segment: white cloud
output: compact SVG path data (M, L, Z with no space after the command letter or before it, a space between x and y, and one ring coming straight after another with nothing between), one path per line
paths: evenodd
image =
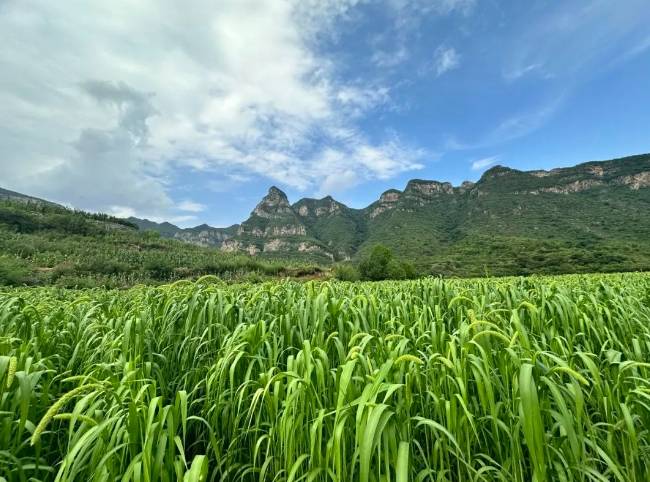
M472 164L471 169L475 171L481 170L496 163L500 157L496 156L491 156L493 157L489 157L473 161Z
M191 212L198 213L203 211L208 207L203 204L199 203L189 200L185 200L178 204L177 209L181 211Z
M397 142L391 142L381 146L375 147L363 144L356 147L352 154L378 179L388 179L401 172L405 171L421 169L425 166L419 162L423 155L422 151L410 151L406 149Z
M647 0L627 0L623 2L615 2L608 0L593 0L589 2L554 2L534 17L522 20L520 30L513 35L504 49L507 54L504 67L504 78L509 81L519 79L525 74L534 73L546 79L559 79L566 84L568 79L575 80L611 66L613 59L619 59L628 60L644 50L644 40L648 42L647 26L650 21L650 11Z
M563 105L565 100L566 94L563 92L555 97L544 101L538 106L527 111L516 113L506 118L502 121L490 132L483 139L482 144L487 145L497 144L525 136L537 130L547 123Z
M459 67L460 65L460 56L454 48L441 46L436 49L431 67L436 77L438 77L446 73Z
M217 5L208 0L198 0L182 4L169 0L52 2L36 0L30 3L16 2L4 3L0 15L3 44L0 54L0 179L5 186L37 195L65 200L80 208L129 213L157 218L173 215L181 205L168 194L176 172L186 169L220 173L262 177L303 190L319 188L333 169L320 163L326 148L342 153L335 169L354 173L358 180L382 178L419 167L420 151L391 140L370 142L355 124L356 119L389 102L389 89L380 85L363 86L339 81L330 60L318 53L312 42L321 30L335 27L336 19L352 16L357 0L300 1L296 0L223 0Z
M506 81L514 81L519 79L543 67L541 63L534 63L532 64L523 66L512 69L507 71L503 73L503 76Z
M250 182L253 178L250 176L238 173L225 173L222 177L210 179L207 184L207 188L211 191L221 193L230 192L241 186L244 183Z
M381 105L389 103L390 97L390 90L386 87L366 88L350 85L341 87L336 94L336 101L349 111L350 114L355 114L360 115Z
M451 136L447 138L444 145L445 149L452 150L484 149L493 147L530 134L546 125L562 107L570 91L565 90L544 99L538 104L531 107L506 116L483 134L475 140L467 141Z
M358 184L359 180L357 173L351 170L343 170L345 171L327 174L320 187L318 194L320 196L330 195L344 191Z
M626 61L634 58L644 53L650 49L650 36L646 37L632 47L619 58L623 61Z
M430 154L423 150L414 148L404 144L401 140L394 138L378 146L371 146L359 139L353 137L348 139L346 144L338 148L326 148L314 159L308 164L309 173L311 177L319 180L317 195L323 195L339 193L366 180L373 179L386 180L402 172L419 170L423 168L422 159ZM351 170L350 159L356 159Z
M369 42L373 50L370 60L373 65L381 69L392 69L403 64L417 55L418 49L417 43L421 41L423 28L431 28L427 21L436 16L445 16L453 14L468 15L473 11L477 0L383 0L378 2L384 9L387 16L393 20L393 25L382 33L370 37ZM452 49L451 55L457 53ZM456 56L455 61L461 60ZM427 68L431 70L430 63Z
M476 0L387 0L387 3L398 12L408 12L410 15L421 16L433 13L444 15L456 12L465 15L469 14L474 8L476 4Z
M166 214L165 216L161 216L144 212L138 212L129 206L113 205L107 209L107 213L113 216L122 218L137 217L150 220L158 223L167 222L178 225L182 227L190 227L196 224L198 218L194 215L186 215Z
M127 206L113 205L109 207L108 212L112 215L117 217L124 218L135 217L137 213L133 208Z
M373 54L371 60L374 65L381 68L391 68L401 64L409 58L410 54L407 48L403 45L395 50L376 50Z

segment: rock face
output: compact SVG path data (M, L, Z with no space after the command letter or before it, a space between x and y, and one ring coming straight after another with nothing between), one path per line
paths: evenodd
M458 187L459 192L463 193L468 191L472 189L475 185L475 183L470 181L464 181L459 188Z
M567 184L556 186L546 187L530 191L531 194L538 194L542 192L560 194L565 194L581 192L595 187L604 185L605 184L601 181L589 179L587 180L579 180Z
M563 211L562 204L570 198L573 208L589 213L598 211L600 203L611 203L620 198L627 201L631 192L650 198L650 154L610 161L585 163L574 167L525 172L497 165L486 171L477 183L466 181L456 188L451 183L417 179L410 180L403 191L391 189L383 193L377 201L362 209L350 208L329 196L319 199L301 199L292 205L284 192L273 185L245 222L226 228L214 228L204 225L189 229L181 229L169 224L143 223L147 228L159 226L162 235L205 246L214 246L228 252L243 252L253 255L279 255L293 257L305 256L325 261L350 259L361 249L377 242L393 242L410 250L406 253L416 257L425 244L443 243L460 236L467 229L463 223L483 222L506 229L513 225L512 217L532 216L551 225L557 225L563 216L571 217L573 213ZM534 228L531 232L517 232L517 236L540 236L544 230ZM549 210L547 203L557 211ZM646 219L650 225L650 215Z
M391 189L381 194L381 195L378 201L369 206L369 216L371 219L376 217L381 214L396 207L400 199L401 193L399 190Z
M319 218L336 214L347 208L345 205L336 201L330 196L326 196L325 198L319 199L302 199L295 204L293 206L294 211L302 218L314 217Z
M255 208L251 214L268 219L278 215L288 214L292 214L292 210L285 193L273 185L269 190L268 193Z
M229 240L224 242L221 246L221 250L225 252L235 252L242 251L247 253L253 256L259 253L260 249L256 246L251 244L247 244L242 242L238 240Z
M650 187L650 171L646 172L641 172L636 174L623 176L615 179L615 183L622 185L628 186L632 189L637 190L644 188Z
M223 229L213 228L207 225L202 225L186 230L180 230L173 235L174 239L176 239L198 245L206 247L222 244L225 241L231 238L234 234Z
M452 194L454 191L452 184L448 182L429 181L419 180L410 180L408 183L404 192L425 196L431 196L441 194Z

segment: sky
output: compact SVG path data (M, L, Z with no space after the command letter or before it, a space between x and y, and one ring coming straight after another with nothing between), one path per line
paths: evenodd
M366 207L388 188L402 189L412 177L453 182L479 179L482 172L497 163L519 169L545 169L650 152L650 3L646 0L289 0L110 0L0 0L0 187L50 199L79 209L172 222L184 227L205 223L220 227L243 221L272 184L284 190L292 200L330 195L354 208Z

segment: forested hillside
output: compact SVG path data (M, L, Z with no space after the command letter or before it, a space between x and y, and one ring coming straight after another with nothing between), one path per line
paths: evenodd
M377 201L363 209L352 209L328 196L322 199L302 199L291 205L284 192L273 186L244 223L223 229L203 225L187 230L130 219L145 229L155 229L163 235L202 245L213 246L227 252L245 252L265 258L309 259L322 263L361 259L375 244L387 245L400 257L413 262L421 273L465 276L554 273L650 270L650 155L640 155L610 161L590 162L569 168L526 172L499 166L488 169L476 183L466 182L456 188L450 183L415 179L409 182L403 191L392 189L383 193Z
M96 286L123 287L141 283L153 284L211 274L227 279L262 279L266 277L301 276L315 273L318 268L285 260L268 261L241 254L228 254L213 248L205 248L165 238L154 232L143 232L130 222L105 215L73 211L51 203L39 202L27 197L20 199L14 196L11 200L0 201L0 284L17 285L32 285L53 284L69 287L92 287Z

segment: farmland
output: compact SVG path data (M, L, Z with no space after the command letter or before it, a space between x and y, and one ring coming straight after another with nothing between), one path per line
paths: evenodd
M616 274L524 278L394 281L377 283L285 282L227 285L212 277L155 287L139 285L128 290L39 288L4 289L0 294L0 480L115 481L442 481L650 481L650 274Z

